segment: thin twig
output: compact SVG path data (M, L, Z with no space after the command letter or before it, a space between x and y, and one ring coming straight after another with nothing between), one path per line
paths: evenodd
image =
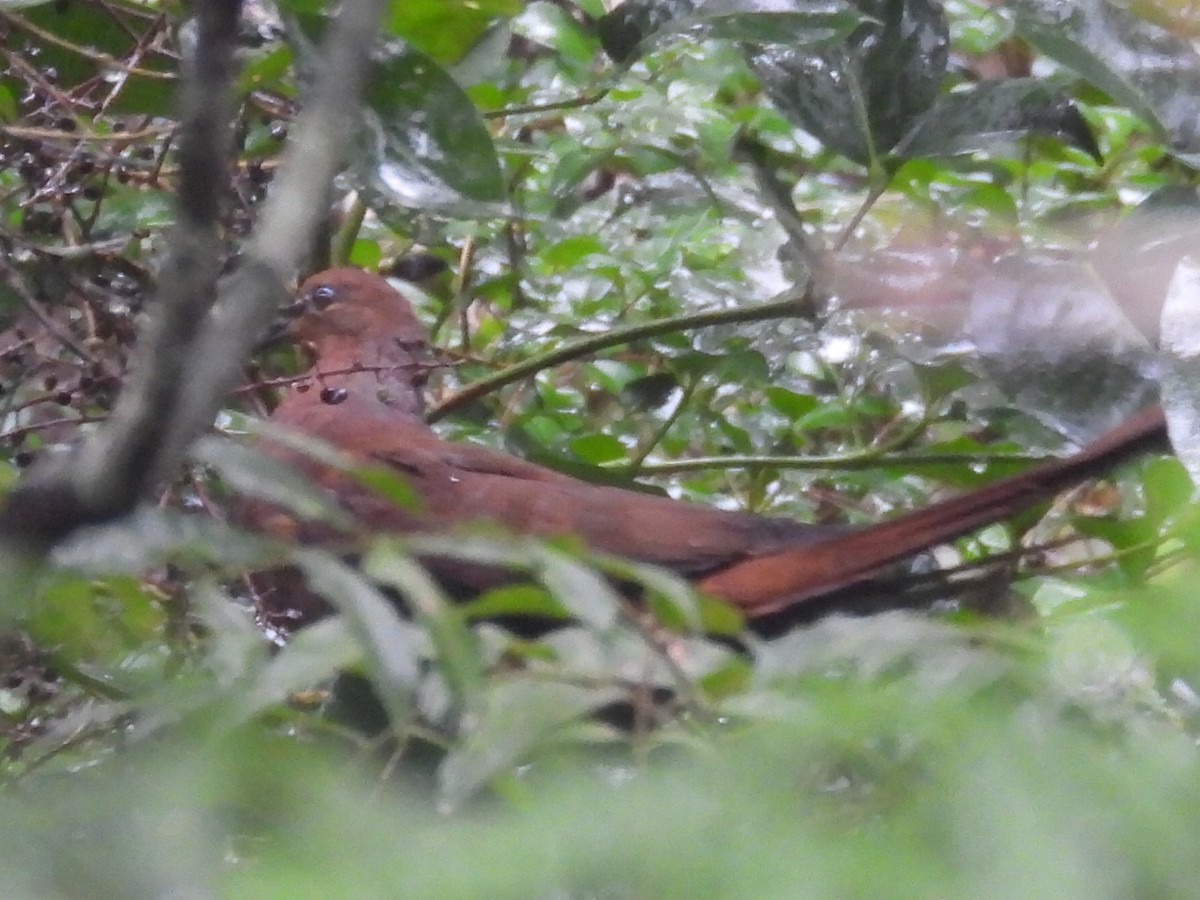
M7 441L23 437L27 434L35 433L60 426L76 425L103 421L108 417L99 415L82 415L73 417L67 417L43 421L15 427L9 429L0 433L0 440Z
M604 88L598 91L562 101L551 102L543 104L533 104L524 106L510 107L484 112L481 116L486 119L497 119L523 115L538 114L565 109L576 109L595 104L606 97L611 88Z
M69 51L73 55L90 60L108 68L128 74L142 77L165 80L177 80L175 72L147 69L126 64L105 53L71 42L60 36L45 30L17 14L0 7L0 19L18 28L34 35L45 42Z
M651 438L638 448L624 469L631 477L635 477L641 473L644 462L665 437L669 431L679 419L701 382L700 378L690 379L683 389L682 395L671 412L655 431Z
M21 300L23 304L49 333L67 349L84 362L94 364L97 358L56 322L46 308L35 298L18 271L3 260L4 279L9 287Z
M62 141L74 144L87 143L105 143L120 146L137 143L172 133L176 126L172 124L150 126L133 131L113 132L104 133L92 132L66 131L55 129L15 125L0 125L0 134L15 138L42 141Z

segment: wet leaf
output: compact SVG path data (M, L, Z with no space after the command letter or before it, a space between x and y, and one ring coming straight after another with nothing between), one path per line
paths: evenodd
M596 53L600 48L598 38L589 28L574 19L568 10L549 0L535 0L527 4L520 17L513 24L515 32L530 40L554 50L564 62L572 62L581 67L590 66Z
M1102 237L1091 257L1092 265L1105 281L1126 314L1144 334L1153 339L1158 335L1163 304L1171 280L1181 259L1200 244L1200 198L1195 187L1186 185L1168 185L1153 192L1124 217Z
M604 50L618 63L629 63L666 39L683 35L696 39L713 38L753 42L776 42L799 46L827 43L844 38L862 19L850 4L839 0L686 0L628 0L600 20L599 29Z
M367 86L363 148L367 183L392 201L414 209L455 211L463 215L488 216L497 214L506 194L495 149L474 104L449 75L429 57L396 41L388 45L373 69Z
M1051 254L1008 257L988 269L972 287L966 328L988 370L1020 408L1081 441L1119 423L1144 404L1154 391L1150 348L1088 266L1052 257Z
M1162 385L1163 406L1173 447L1196 485L1200 485L1200 260L1193 256L1186 256L1179 264L1170 282L1162 311L1161 330L1161 344L1166 364Z
M104 63L105 55L114 59L126 59L137 48L137 38L103 5L80 3L46 3L26 10L23 15L32 25L58 37L62 43L45 42L38 58L38 67L43 70L52 69L57 73L59 86L67 90L92 78L104 78L118 84L111 69ZM136 113L146 115L169 115L175 112L176 82L173 78L155 78L127 72L119 91L114 91L108 113ZM157 54L138 52L133 56L138 60L137 68L173 74L175 66ZM86 55L75 51L76 46L91 51Z
M942 6L929 0L857 0L856 6L867 20L860 24L843 44L825 49L807 49L777 44L750 50L749 57L768 95L787 117L835 151L860 164L874 167L934 104L947 63L948 30Z
M1200 161L1200 56L1190 42L1105 0L1076 0L1066 3L1055 0L1019 0L1013 5L1017 33L1040 51L1068 66L1101 90L1149 120L1184 160Z
M947 156L972 152L1012 143L1022 137L1037 134L1056 138L1087 153L1099 163L1102 159L1099 148L1086 122L1065 92L1052 84L1033 78L1013 78L982 82L969 89L941 96L895 150L895 155L907 158L923 156Z

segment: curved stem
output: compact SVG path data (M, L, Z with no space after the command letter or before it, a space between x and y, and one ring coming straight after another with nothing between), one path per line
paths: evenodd
M561 363L593 355L603 349L667 333L722 324L767 320L795 315L807 300L801 297L727 310L714 310L613 329L604 333L581 339L508 367L456 391L428 412L425 419L429 422L436 422L451 412L487 394Z
M348 209L332 240L330 249L331 265L338 266L347 264L366 215L367 207L360 194L355 192Z
M872 450L863 453L821 456L735 455L715 457L701 457L658 463L640 464L635 469L626 463L601 466L610 471L635 473L640 476L667 475L711 469L752 469L771 468L806 470L860 470L892 465L914 468L943 466L949 464L965 465L994 462L1012 462L1034 465L1060 459L1055 455L1013 452L978 452L885 453Z

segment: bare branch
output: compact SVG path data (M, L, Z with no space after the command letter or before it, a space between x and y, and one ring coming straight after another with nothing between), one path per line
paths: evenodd
M241 266L218 290L220 189L229 178L233 53L240 0L216 0L196 6L200 16L197 47L185 79L181 133L181 179L170 252L161 273L155 311L142 339L135 369L108 423L69 460L40 465L10 493L0 515L0 542L5 550L41 554L74 529L124 514L174 469L190 441L209 426L225 393L235 384L246 358L287 297L287 287L328 207L329 187L356 129L356 102L369 65L369 53L386 0L347 0L325 44L325 61L312 104L299 120L282 169Z
M293 278L328 211L331 184L342 163L358 127L358 102L370 63L368 49L373 43L387 0L351 0L343 5L325 46L322 73L311 102L297 120L290 143L239 270L229 279L197 345L192 375L175 418L173 440L181 447L210 425L225 394L236 385L242 366L260 337L272 323L280 307L288 301L287 283Z
M234 56L241 0L221 0L196 5L198 38L194 52L186 56L181 126L179 136L180 177L176 203L176 220L167 257L160 271L152 316L138 346L134 367L107 425L82 447L72 478L85 517L104 517L125 512L158 482L170 460L163 451L169 425L189 373L191 353L201 325L215 297L221 257L220 218L230 176L231 128L234 111L231 87L235 70Z

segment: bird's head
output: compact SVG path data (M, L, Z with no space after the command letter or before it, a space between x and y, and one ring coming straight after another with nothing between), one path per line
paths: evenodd
M294 339L309 344L319 353L323 347L351 340L373 342L385 337L400 344L429 345L429 333L414 313L409 301L380 276L351 267L339 267L320 272L308 278L298 289L295 316L287 330Z
M315 274L301 284L285 334L311 357L313 372L325 387L320 396L334 398L325 402L341 403L346 397L381 399L385 405L409 411L419 411L423 405L421 391L430 369L438 365L427 330L414 313L409 301L380 276L349 267L338 267Z

